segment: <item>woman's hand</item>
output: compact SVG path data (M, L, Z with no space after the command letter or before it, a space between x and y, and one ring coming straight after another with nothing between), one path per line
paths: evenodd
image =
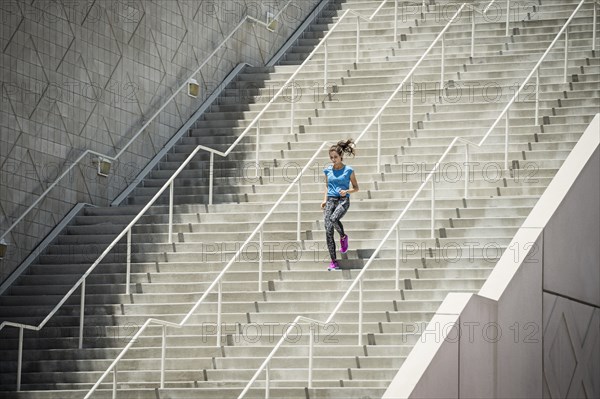
M347 194L347 190L340 190L339 192L341 197L345 197Z
M326 203L326 201L323 201L321 204L321 209L325 209Z

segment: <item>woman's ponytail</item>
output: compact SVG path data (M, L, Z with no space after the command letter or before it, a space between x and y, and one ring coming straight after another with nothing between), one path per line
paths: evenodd
M355 156L356 152L355 151L355 144L353 139L349 139L347 140L342 140L337 143L337 144L330 147L329 152L334 151L342 158L344 153L354 156Z

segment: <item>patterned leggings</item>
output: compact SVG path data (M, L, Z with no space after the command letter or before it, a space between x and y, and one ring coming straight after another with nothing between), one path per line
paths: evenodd
M326 203L324 214L324 221L326 233L326 240L330 256L332 260L336 260L336 245L334 239L334 229L339 233L341 237L345 235L342 223L340 221L347 211L350 205L349 196L337 198L328 197Z

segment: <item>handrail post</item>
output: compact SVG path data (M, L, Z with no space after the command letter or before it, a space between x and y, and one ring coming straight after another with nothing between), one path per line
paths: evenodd
M217 318L216 341L216 346L219 347L221 346L221 335L222 313L222 282L220 279L218 283L217 300Z
M470 174L470 161L469 144L465 144L465 179L464 194L464 198L467 199L468 197L469 182Z
M132 237L132 228L129 228L127 232L127 248L126 263L127 261L126 268L126 295L130 295L130 291L131 271L131 259Z
M175 180L173 180L170 185L169 190L169 211L168 232L168 244L172 244L173 242L172 236L173 230L173 210L174 190L174 186Z
M394 37L393 39L394 43L397 43L397 39L398 21L398 0L395 0L394 11Z
M593 22L592 41L592 51L595 51L597 46L596 44L596 40L597 14L597 9L598 5L596 1L594 0L593 3Z
M324 86L323 90L323 94L327 94L327 88L328 68L328 51L327 40L325 40L324 45L324 82L323 86Z
M413 124L414 126L414 88L413 75L411 75L410 86L409 85L410 91L410 100L409 105L410 103L409 110L409 131L413 131L414 129Z
M256 141L255 165L256 171L256 178L260 177L259 176L259 159L260 139L260 119L257 120L256 132L257 136Z
M538 125L539 116L540 98L540 68L538 67L536 71L536 93L535 108L534 125Z
M85 298L86 284L86 280L84 279L81 285L80 302L80 314L79 329L79 333L78 348L81 349L83 348L83 330L84 326L85 304Z
M358 65L359 61L360 41L360 18L357 14L356 21L356 27L357 31L356 36L356 56L355 61Z
M24 331L23 327L19 327L19 338L18 349L17 370L17 384L16 391L20 393L21 387L22 365L23 349L23 339Z
M290 130L290 134L294 134L294 129L295 109L295 85L293 81L291 83L291 88L292 92L291 97L291 111Z
M162 325L162 336L161 357L161 362L160 383L160 388L164 390L165 372L165 368L166 346L166 325Z
M259 232L259 246L258 250L259 266L258 289L258 293L262 291L263 273L263 241L264 243L263 233L264 227L261 227L260 231Z
M377 171L378 175L380 172L380 168L381 148L381 128L382 130L381 123L381 116L378 117L377 128Z
M430 226L431 239L435 238L434 230L435 218L435 172L432 177L431 184L432 182L431 201L431 228Z
M569 41L569 26L567 26L565 30L565 37L564 58L564 66L563 83L567 84L567 73L568 61Z
M471 51L470 55L472 59L474 56L475 36L475 30L476 22L475 20L476 14L474 9L472 9L472 17L471 30L472 28L471 35Z
M506 5L507 5L506 10L506 19L505 36L509 36L510 15L510 0L507 0Z
M441 71L440 86L440 90L443 90L444 86L445 65L445 33L444 33L441 38L441 47L442 45L441 54Z
M504 169L508 171L508 161L509 141L509 127L510 121L509 110L506 111L505 120L505 162Z
M266 364L265 371L265 399L269 399L270 395L270 362Z
M308 388L312 388L313 372L313 362L314 340L314 325L310 323L309 330L310 334L309 339L309 353L308 358L309 356L308 373Z
M213 189L214 181L213 183L214 177L214 152L210 152L210 156L209 177L209 205L213 205Z
M362 337L363 325L363 289L362 284L363 280L362 276L359 280L359 302L358 319L359 317L358 324L358 345L361 346L363 341Z
M301 201L302 191L302 175L300 175L300 177L298 181L298 193L297 214L297 241L300 242L301 240L301 209L302 205Z
M113 384L112 395L112 399L117 399L117 367L115 364L115 366L113 369Z
M395 290L397 291L400 289L399 286L400 260L400 238L399 225L397 225L396 228L396 243L395 270Z

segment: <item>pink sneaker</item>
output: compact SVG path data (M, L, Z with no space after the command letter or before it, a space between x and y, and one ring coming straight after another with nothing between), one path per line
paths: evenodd
M340 269L338 264L337 261L333 260L332 260L327 270L330 271L334 270L338 270Z
M346 253L348 249L348 235L345 235L345 236L341 238L340 243L341 246L340 251L342 253Z

